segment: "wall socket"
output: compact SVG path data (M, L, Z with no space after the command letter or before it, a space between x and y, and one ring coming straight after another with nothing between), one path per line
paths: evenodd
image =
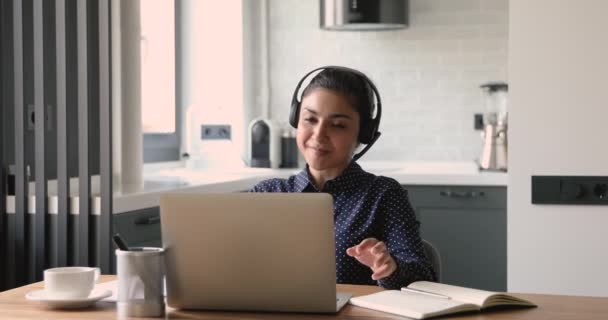
M231 125L201 125L201 140L231 140Z
M474 116L474 129L477 130L484 130L484 125L483 114L481 113L475 113Z

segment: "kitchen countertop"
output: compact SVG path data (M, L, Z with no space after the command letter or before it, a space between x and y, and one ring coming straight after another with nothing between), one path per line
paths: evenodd
M228 169L224 168L189 169L181 168L175 168L154 170L145 172L143 186L122 185L114 188L113 210L115 214L159 206L159 195L164 192L236 192L249 190L257 183L263 180L273 178L286 178L299 172L300 168L286 169L252 168L245 167ZM403 162L381 161L362 161L358 163L368 172L393 178L403 185L502 186L507 186L507 172L495 172L479 171L477 165L473 162ZM57 197L52 195L49 199L49 213L53 214L57 212ZM98 215L100 211L99 197L93 197L92 213ZM7 213L14 213L14 196L9 196L7 200ZM33 206L36 197L32 194L28 202L32 204L29 211L33 213ZM78 197L73 195L72 200L77 204ZM76 204L71 208L79 208Z
M298 173L301 169L240 168L228 170L190 170L181 168L163 170L145 175L143 190L122 191L114 196L114 212L118 213L131 211L144 208L158 206L160 193L169 191L182 192L236 192L249 190L257 183L263 180L273 178L285 178ZM424 185L505 186L507 185L507 173L479 171L477 165L473 162L403 162L375 161L373 162L359 162L363 169L374 174L386 176L396 179L401 185Z

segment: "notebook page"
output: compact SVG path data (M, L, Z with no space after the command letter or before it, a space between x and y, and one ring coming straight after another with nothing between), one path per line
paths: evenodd
M418 281L409 285L408 288L416 289L430 292L444 295L463 302L474 304L480 307L483 305L487 298L497 293L495 292L487 291L450 285L432 282L422 281Z
M449 299L437 298L426 295L392 290L388 290L364 296L354 297L349 300L353 305L418 319L442 314L468 310L477 310L476 306Z

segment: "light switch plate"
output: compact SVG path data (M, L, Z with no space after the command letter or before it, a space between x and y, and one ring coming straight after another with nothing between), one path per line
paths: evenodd
M586 204L597 205L608 205L608 176L532 176L532 204L555 204L578 205Z

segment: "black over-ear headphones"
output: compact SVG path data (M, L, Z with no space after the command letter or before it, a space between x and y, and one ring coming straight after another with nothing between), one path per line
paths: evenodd
M338 70L350 73L355 75L366 83L373 92L376 103L376 116L369 119L362 119L358 139L360 143L366 144L366 147L352 158L356 160L362 156L374 144L381 134L378 130L382 112L381 99L378 90L371 80L364 74L357 70L341 66L324 66L312 70L305 75L298 83L294 91L292 98L291 107L289 115L289 122L292 127L297 128L299 119L301 101L298 98L298 91L307 78L316 71L330 69ZM370 112L373 112L375 106L367 106L370 108ZM368 99L368 101L372 101L374 99Z

